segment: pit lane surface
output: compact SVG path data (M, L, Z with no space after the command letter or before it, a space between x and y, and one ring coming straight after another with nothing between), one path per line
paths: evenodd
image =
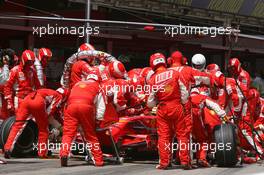
M48 159L42 160L35 158L28 158L26 159L12 159L8 160L8 164L4 165L0 165L0 174L17 175L63 175L81 175L85 174L100 175L121 175L125 174L132 175L169 175L173 174L182 175L242 175L259 175L264 174L264 164L259 164L243 165L243 167L227 168L221 168L215 167L199 169L189 170L183 170L176 166L168 170L156 170L155 167L157 161L138 161L126 163L122 165L111 165L109 164L101 168L96 167L89 165L85 162L79 158L72 158L69 162L70 167L61 168L60 163L58 159Z

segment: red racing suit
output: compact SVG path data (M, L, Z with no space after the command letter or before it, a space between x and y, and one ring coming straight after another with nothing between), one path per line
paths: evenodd
M137 78L139 77L142 70L141 68L137 68L133 69L129 71L128 72L128 76L130 79Z
M9 70L8 65L4 65L1 69L0 67L0 104L1 112L0 119L5 120L7 118L8 118L7 102L5 98L4 97L4 86L7 81L9 77Z
M108 79L107 81L103 81L102 86L101 84L102 90L106 98L106 110L104 114L104 120L100 123L100 127L103 128L108 126L118 121L119 119L118 115L117 110L113 102L113 98L118 99L118 97L115 97L113 96L118 94L116 93L114 93L114 88L116 84L116 80L112 79ZM118 104L117 106L119 106Z
M102 92L100 90L100 86L98 82L92 81L81 81L76 83L72 89L69 98L68 96L67 106L64 113L64 122L62 143L62 147L60 152L60 156L68 156L71 146L73 140L77 133L78 125L80 124L84 132L84 135L87 142L85 146L88 147L95 165L99 166L103 165L103 157L98 138L97 139L96 132L96 119L102 120L105 110L105 104ZM96 113L94 112L96 108Z
M216 88L218 89L214 89L216 90L212 93L211 94L212 99L216 100L221 107L224 108L225 108L227 104L226 103L226 90L225 92L224 88Z
M147 82L154 73L150 67L146 67L142 69L138 68L133 69L128 72L128 83L130 86L130 88L134 88L134 89L133 93L130 93L130 98L128 103L129 109L126 110L125 114L129 116L132 115L139 115L144 113L145 115L149 115L150 111L150 109L145 105L147 100L147 98L150 92L149 93L150 89L148 84L147 86Z
M193 84L194 85L196 86L201 84L206 85L210 85L210 78L208 74L200 71L189 66L176 66L178 67L173 67L169 69L173 69L180 73L184 80L186 88L190 95L190 91ZM185 106L185 114L186 128L187 126L186 132L187 132L189 136L192 131L192 129L193 123L191 113L191 104L190 99L189 99Z
M0 119L4 120L8 118L9 117L9 113L7 107L7 101L4 96L4 85L0 85L0 106L1 110Z
M25 70L22 65L18 65L11 69L9 78L4 88L4 94L7 101L8 107L8 109L18 109L20 102L31 92L35 90L40 88L40 83L38 79L37 75L35 71L32 67L28 68L28 70Z
M254 122L251 117L250 110L250 108L247 103L245 98L242 93L241 90L243 91L241 87L241 89L237 86L236 80L232 78L226 78L226 86L225 86L228 97L228 99L227 103L232 105L230 107L235 116L238 120L238 127L240 128L241 132L239 132L240 142L242 147L246 149L253 149L258 151L258 153L263 154L263 150L261 146L257 141L253 139L252 132L250 125L254 124Z
M248 72L241 68L241 71L237 79L239 85L243 93L246 97L248 97L248 93L250 88L250 85L251 81L250 76Z
M47 145L49 129L48 131L48 116L52 115L56 110L62 101L62 95L56 91L49 89L40 89L27 95L21 103L17 111L16 116L16 121L12 127L6 143L4 147L5 151L12 151L16 142L26 125L26 121L33 117L34 117L38 126L38 132L39 130L38 139L38 153L39 157L47 157L47 151L48 145Z
M205 95L200 94L199 90L198 88L194 88L192 89L191 98L192 106L193 124L193 128L192 133L194 138L197 143L199 143L201 147L197 151L196 155L198 160L205 160L206 162L207 151L203 145L207 144L211 141L211 137L213 133L213 130L215 126L221 124L221 122L220 118L224 118L226 116L226 112L221 107L221 106L209 97ZM209 110L215 111L213 115L211 111Z
M102 84L102 87L104 92L107 97L107 102L109 103L113 103L115 107L118 112L124 110L126 107L127 109L127 100L126 96L128 95L129 87L128 83L125 80L121 79L112 79Z
M258 101L254 109L252 110L255 112L254 119L255 119L254 128L257 130L258 134L257 136L256 134L256 138L260 143L261 144L262 144L259 137L261 137L262 143L264 139L264 99L260 97L258 100Z
M175 133L179 144L179 151L181 164L184 165L190 164L189 150L187 146L189 142L189 137L185 131L186 127L184 119L184 109L183 104L186 104L188 100L188 92L184 84L182 79L177 71L171 69L167 71L164 67L162 70L157 70L151 78L149 82L152 90L148 98L147 105L151 108L158 104L157 115L157 121L158 143L159 153L160 159L159 163L161 167L166 167L170 164L171 158L172 139ZM185 145L185 148L180 147L181 145Z
M259 129L263 131L264 131L264 99L260 97L259 100L260 103L256 106L256 116L255 118L256 120L254 124L254 128ZM258 108L260 109L257 109Z
M136 106L136 104L138 104L140 100L134 93L134 91L133 87L129 85L127 81L123 79L111 79L107 81L102 83L102 90L105 94L107 103L106 104L106 110L104 118L104 120L102 121L100 126L103 127L110 126L108 125L118 121L120 116L125 115L133 115L131 114L138 111L134 108L133 110L127 110L127 108L132 107L132 108Z
M82 60L81 60L77 61L77 62L73 64L71 71L70 78L70 87L72 87L78 82L85 79L89 73L90 73L92 69L88 63Z

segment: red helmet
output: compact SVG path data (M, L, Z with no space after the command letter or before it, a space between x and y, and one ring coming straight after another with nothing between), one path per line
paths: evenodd
M258 90L254 88L252 88L249 90L248 99L259 99L260 98L260 94Z
M228 68L231 74L233 74L238 75L241 71L241 64L238 58L233 58L229 60L228 64Z
M123 79L127 78L127 72L124 65L119 61L113 61L115 62L111 62L108 67L108 70L111 77L118 79Z
M52 57L52 53L50 49L46 48L43 48L39 49L38 59L41 61L43 60L41 59L47 58L48 60Z
M87 43L82 44L79 48L78 51L78 52L83 51L95 50L95 48L91 45ZM92 63L94 60L94 58L85 58L81 59L84 60L88 62L88 64L92 64Z
M215 86L216 84L216 86L221 88L223 87L225 82L223 81L225 81L225 77L223 73L220 71L212 71L210 75L211 75L212 80Z
M154 73L154 72L150 67L146 67L142 69L140 75L141 77L145 77L144 78L147 83L151 77Z
M23 66L27 64L33 65L33 64L35 60L35 55L33 51L29 50L25 50L22 54L21 58L21 62Z
M220 71L220 67L216 64L209 64L206 68L206 72L210 72L208 73L215 71Z
M149 63L151 68L154 70L158 67L162 65L166 67L166 60L164 55L160 53L156 53L150 56L150 63Z
M95 49L91 44L85 43L83 44L79 47L78 52L82 51L95 50Z
M40 49L39 50L38 59L39 59L43 67L46 67L48 60L50 60L51 56L52 58L52 53L50 49L46 48L42 48Z
M182 64L183 62L183 56L181 52L180 51L176 51L172 53L171 56L172 62L175 63Z

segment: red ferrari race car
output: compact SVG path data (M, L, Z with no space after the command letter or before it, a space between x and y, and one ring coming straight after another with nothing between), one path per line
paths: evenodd
M156 120L156 116L150 116L133 116L121 117L118 122L111 124L107 127L97 129L98 136L106 159L113 160L117 163L123 163L124 159L133 158L138 153L154 153L153 155L157 155L157 143ZM236 149L237 151L237 139L235 130L233 125L228 123L222 123L219 119L215 126L211 130L210 127L206 121L209 117L217 117L206 108L204 110L205 118L204 123L207 128L213 132L212 137L212 142L219 144L230 144L232 149L228 150L216 149L215 156L211 157L216 161L217 165L222 166L234 166L237 162ZM29 120L27 125L17 141L12 155L14 157L27 157L37 155L37 150L34 150L34 144L36 145L38 140L37 137L38 133L36 124L33 120ZM2 147L6 141L11 128L15 120L15 116L12 116L3 122L0 131L0 143ZM76 136L75 144L84 144L84 140L80 131L77 137ZM87 151L83 152L80 150L76 150L71 153L78 154L89 155ZM86 156L86 160L89 161L89 156ZM50 142L54 142L54 140L50 140Z
M133 156L133 153L138 152L156 152L157 148L156 118L156 116L134 116L132 117L123 117L119 118L119 121L114 123L107 127L103 128L98 128L97 131L100 142L105 153L114 155L118 164L123 162L122 156ZM28 120L27 126L25 128L16 143L12 156L17 157L24 157L36 155L37 151L34 147L37 143L38 129L36 123L32 120ZM15 116L12 116L3 122L0 131L0 143L2 147L5 143L7 139L12 126L15 120ZM75 144L83 144L84 140L80 131L77 136L75 140ZM81 150L74 150L72 154L77 154L84 153ZM49 140L50 143L55 141L53 140Z

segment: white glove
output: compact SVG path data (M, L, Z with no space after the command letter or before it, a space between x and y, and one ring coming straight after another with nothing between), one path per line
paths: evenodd
M259 129L263 131L264 131L264 125L263 124L259 124L261 125L258 125Z
M157 111L157 107L153 107L151 113L151 114L156 115Z

